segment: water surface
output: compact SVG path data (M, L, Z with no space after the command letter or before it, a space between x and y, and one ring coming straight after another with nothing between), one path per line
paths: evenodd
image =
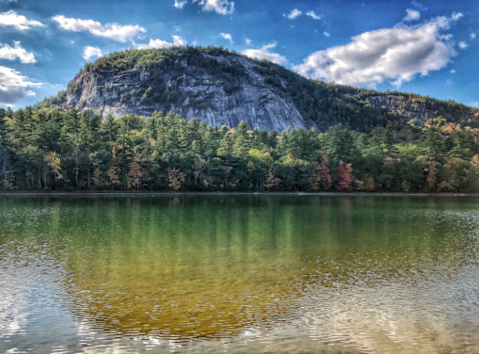
M479 353L479 204L476 198L275 196L241 195L159 196L118 197L0 197L0 353L52 353L222 352L245 353L310 352L333 353Z

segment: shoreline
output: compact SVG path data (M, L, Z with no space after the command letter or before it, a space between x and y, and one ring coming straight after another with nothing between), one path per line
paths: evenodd
M479 193L473 193L469 194L463 193L415 193L393 192L303 192L222 192L182 192L164 191L160 192L126 191L74 191L70 192L52 191L10 191L12 192L1 191L0 197L15 196L95 196L184 196L193 195L198 196L202 195L209 196L223 196L228 195L237 196L241 195L258 196L311 196L334 197L358 197L362 196L373 197L445 197L449 198L462 197L479 197Z

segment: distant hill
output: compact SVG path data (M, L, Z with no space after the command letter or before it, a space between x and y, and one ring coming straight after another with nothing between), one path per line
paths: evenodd
M66 109L76 107L81 111L87 109L104 116L111 115L119 117L129 113L149 117L156 111L165 113L172 111L187 119L195 118L210 125L219 127L224 125L235 127L244 120L250 128L281 131L287 128L314 128L324 131L330 126L341 123L350 130L369 131L375 127L390 124L401 124L415 119L420 126L428 119L443 118L448 121L475 128L479 127L479 110L451 101L442 101L418 95L396 92L381 92L310 80L269 61L255 60L222 48L185 46L165 49L131 50L111 54L85 66L69 84L67 90L37 104L35 108L44 108L58 106Z

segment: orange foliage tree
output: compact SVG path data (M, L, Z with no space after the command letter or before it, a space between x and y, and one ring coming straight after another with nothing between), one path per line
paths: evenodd
M348 164L344 165L344 163L340 162L338 166L338 169L336 175L336 184L337 182L336 188L339 190L343 191L348 190L351 188L352 182L354 177L352 171L352 164Z
M332 184L330 173L329 162L328 158L326 154L322 155L322 160L320 166L320 171L319 171L321 182L321 186L322 190L327 191L331 188L331 184Z

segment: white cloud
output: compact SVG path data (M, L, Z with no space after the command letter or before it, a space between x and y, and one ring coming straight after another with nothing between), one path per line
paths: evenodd
M428 8L424 6L420 3L416 1L412 1L411 4L416 7L423 11L428 10Z
M326 31L323 32L324 36L329 37L330 37L330 33Z
M36 93L35 92L31 90L27 90L26 93L27 96L36 96Z
M322 18L322 16L321 15L317 15L314 11L310 11L306 13L306 15L316 20L321 20Z
M292 20L302 15L302 12L300 10L296 9L295 9L291 11L289 15L282 15L286 17L287 17L287 18Z
M22 99L31 94L26 88L40 86L42 83L34 83L30 81L28 77L22 75L17 71L11 68L0 66L0 104L11 106L21 99Z
M174 7L179 9L183 9L184 5L185 6L187 2L187 0L175 0L174 3Z
M470 35L470 39L473 40L476 38L476 34L475 33L471 33Z
M455 74L456 72L455 68L454 70L453 68L450 72L451 74Z
M98 58L103 56L102 52L98 47L86 46L84 48L83 54L83 58L86 60L90 60L90 58L95 57L97 57Z
M172 36L173 40L173 43L172 43L158 39L150 39L149 43L147 44L138 44L137 47L139 49L154 49L152 48L158 49L169 48L175 46L183 46L187 44L187 42L180 36L174 35Z
M36 61L33 53L28 52L23 48L21 47L21 43L18 41L14 41L14 47L12 47L7 44L0 48L0 59L4 59L11 60L19 59L21 63L35 63Z
M466 42L462 41L461 40L458 44L459 48L464 49L465 49L469 46Z
M248 49L243 51L242 53L247 56L251 58L261 59L265 59L278 64L283 65L287 64L288 60L283 56L279 54L270 52L270 49L272 49L276 47L276 43L271 43L273 44L266 45L258 49Z
M230 41L231 45L232 44L234 43L232 38L231 34L224 33L220 33L220 36L225 39L229 41Z
M470 105L471 106L478 108L479 108L479 101L474 101L476 102L471 102Z
M146 29L137 25L121 25L113 23L103 25L99 22L91 20L67 18L62 15L53 16L53 20L59 23L60 27L66 30L75 31L73 32L87 31L96 36L108 38L121 42L125 42L141 33L146 32Z
M248 44L248 46L252 44L252 40L248 38L246 38L245 42L247 46Z
M192 0L193 3L197 3L201 6L203 11L214 12L221 15L225 15L232 14L235 9L235 4L233 1L225 0ZM182 9L189 0L175 0L175 7Z
M421 15L419 11L410 9L408 9L406 10L407 14L406 17L404 17L403 21L416 21L420 19Z
M459 20L460 18L464 16L462 13L458 13L454 12L451 17L452 20L455 21Z
M317 79L358 86L368 86L372 87L385 81L390 81L397 86L412 79L418 74L426 75L431 71L438 70L446 66L451 59L456 53L448 37L441 34L442 30L449 29L454 16L450 17L440 17L420 26L402 26L386 29L382 29L364 33L352 38L352 42L343 46L339 46L316 52L307 57L302 64L295 66L294 70L305 76Z
M44 26L41 22L27 19L25 16L17 14L15 11L11 10L7 12L0 13L0 26L11 26L17 29L22 31L31 29L34 27L42 27Z

